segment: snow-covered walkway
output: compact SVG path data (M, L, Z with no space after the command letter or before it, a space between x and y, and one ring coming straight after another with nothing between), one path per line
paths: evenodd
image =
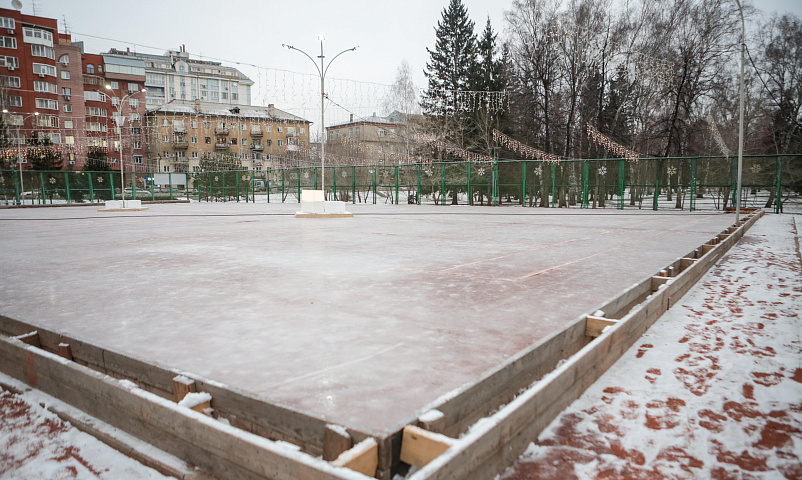
M603 376L551 424L513 467L503 476L503 480L627 478L631 479L684 478L735 479L802 479L802 269L797 228L802 228L802 216L766 215L678 304L670 310Z

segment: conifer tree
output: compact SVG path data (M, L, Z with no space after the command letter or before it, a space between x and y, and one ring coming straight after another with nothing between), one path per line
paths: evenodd
M39 170L50 171L61 170L63 163L60 153L54 148L49 136L44 136L40 137L38 131L33 131L31 137L28 142L28 148L26 151L25 156L30 165L32 170Z
M472 84L472 77L475 73L477 60L477 44L474 32L474 22L469 19L466 7L461 0L450 0L448 7L443 10L441 19L436 27L436 42L434 51L427 48L430 56L425 73L428 79L428 88L423 101L424 112L431 117L435 117L436 124L442 129L440 135L460 145L464 143L462 134L463 120L459 102L459 92L470 91Z

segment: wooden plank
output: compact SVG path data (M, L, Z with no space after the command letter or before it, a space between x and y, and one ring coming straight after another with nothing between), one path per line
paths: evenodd
M661 286L673 279L665 276L652 276L651 279L651 292L655 292L659 290Z
M410 425L403 429L403 436L400 457L401 461L419 468L423 467L439 456L454 444L455 440L438 433L430 432L415 426Z
M354 471L370 477L375 476L378 463L378 445L374 438L367 438L349 450L343 453L332 463L334 466L347 468Z
M181 402L188 393L193 393L198 392L197 386L195 380L189 378L183 375L178 375L173 378L172 381L174 400L176 403Z
M336 459L344 452L350 449L353 444L353 440L350 435L344 427L337 425L328 424L324 429L323 448L323 459L327 461L331 461Z
M684 270L692 266L697 259L695 258L694 258L685 257L680 260L680 266L681 270Z
M586 318L586 329L585 333L587 336L595 338L600 336L603 332L606 327L614 325L619 321L614 319L610 319L588 315Z

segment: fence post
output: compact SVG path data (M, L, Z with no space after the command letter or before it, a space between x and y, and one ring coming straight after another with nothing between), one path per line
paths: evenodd
M173 192L171 174L172 176L171 172L168 172L168 176L169 192L170 200L173 200Z
M352 166L352 204L356 204L356 166Z
M440 171L441 179L441 205L446 205L446 168L445 163L441 163L441 173Z
M552 187L551 191L552 199L552 208L557 205L556 192L556 167L557 167L556 163L551 163L551 173Z
M39 172L41 191L41 204L45 204L47 203L46 194L46 187L45 185L43 172Z
M584 162L583 160L582 175L582 208L589 208L589 163L586 159Z
M332 176L331 174L333 189L333 200L337 201L338 200L337 196L336 173L337 175L336 167L331 167L332 169Z
M697 181L697 158L695 157L691 159L691 174L690 197L690 211L692 212L696 210L696 203Z
M374 165L372 168L373 175L372 176L372 193L373 203L375 206L376 202L376 181L377 167Z
M623 158L619 162L618 187L619 200L618 204L618 210L623 210L624 208L625 184L626 162Z
M526 169L527 165L526 161L521 161L522 169L522 189L521 202L521 206L525 207L526 205L525 199L526 199L527 174Z
M297 185L298 203L300 203L301 195L301 176L300 167L298 167L297 169L296 167L297 179Z
M397 165L394 167L395 179L395 204L398 205L399 203L399 168Z
M68 172L64 172L65 183L65 187L67 199L67 203L69 204L71 203L71 199L70 188Z
M662 159L657 159L657 165L655 169L655 184L653 198L653 210L658 210L659 195L660 187L660 181L659 179L662 168Z
M115 197L114 190L114 180L113 176L111 172L108 173L108 174L111 191L111 198L113 201Z
M468 199L469 205L473 206L472 185L472 163L468 161L467 166L467 179Z
M782 174L783 162L781 156L776 156L776 192L775 207L774 209L776 214L781 213L782 187Z
M312 167L313 171L313 187L316 191L318 188L317 166L315 166ZM322 189L324 193L324 201L325 199L325 185L322 185Z
M732 192L731 201L731 205L735 205L737 203L737 199L736 195L740 195L740 192L736 192L737 188L737 157L733 157L731 161L731 182L732 186L731 188Z
M20 186L19 182L17 178L17 169L13 169L15 170L12 170L12 175L14 183L15 195L16 204L21 206L20 196L21 192L20 190ZM24 192L22 195L23 195L24 198Z
M240 202L240 187L239 182L240 178L239 171L235 172L235 184L236 198L236 202Z
M417 165L417 191L416 195L417 205L420 205L421 199L420 201L421 193L421 166L419 162Z

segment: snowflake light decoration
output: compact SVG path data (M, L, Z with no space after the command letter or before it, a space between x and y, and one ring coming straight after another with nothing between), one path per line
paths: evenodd
M598 174L602 176L604 176L607 172L607 170L605 166L603 166L598 169Z
M309 172L304 172L304 178L307 179L309 178Z
M673 166L669 166L667 169L667 172L669 176L673 175L677 173L677 168Z
M215 176L214 179L215 182L218 182L219 181L219 177L217 176Z
M103 183L103 177L98 177L97 179L98 183Z
M480 176L484 176L485 172L485 169L483 168L479 168L477 172L478 175Z
M430 169L426 169L425 172L426 175L430 177L433 175L433 171Z
M342 178L347 178L347 173L346 171L342 171Z
M248 179L247 175L243 175L242 178L243 181L247 181Z
M49 181L51 185L56 183L56 179L53 177L52 176L49 180Z
M761 172L761 166L758 164L754 164L750 169L753 174L757 174Z
M542 168L543 167L539 166L535 168L534 167L533 173L538 176L542 174Z

